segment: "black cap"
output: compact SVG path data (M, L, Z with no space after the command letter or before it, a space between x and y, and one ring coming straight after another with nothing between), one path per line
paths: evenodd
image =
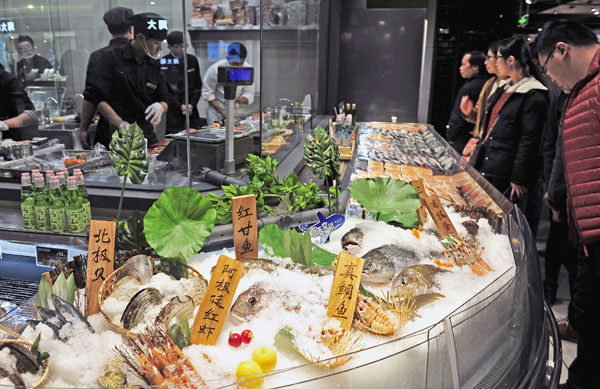
M134 33L136 37L140 32L147 38L162 41L167 38L168 28L167 20L163 17L155 13L148 12L134 15L131 20L134 27Z
M104 13L103 20L107 26L109 31L113 34L117 34L126 32L131 25L131 18L134 14L132 9L124 7L115 7L110 9Z
M170 33L169 33L167 37L167 43L170 45L174 45L183 44L183 32L181 31L174 31Z

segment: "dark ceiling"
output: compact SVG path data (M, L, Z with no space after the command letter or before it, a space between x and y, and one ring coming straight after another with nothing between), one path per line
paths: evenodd
M576 0L572 1L560 0L531 0L532 4L528 6L525 0L516 0L518 4L517 9L518 14L517 19L522 15L527 13L527 6L529 7L529 19L527 25L522 28L523 32L528 33L534 33L548 21L556 20L556 18L574 20L582 23L593 29L600 29L600 0Z

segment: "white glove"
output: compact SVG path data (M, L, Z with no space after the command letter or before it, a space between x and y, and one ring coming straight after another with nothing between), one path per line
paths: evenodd
M162 115L164 111L163 107L162 106L159 102L155 102L146 108L145 113L147 114L145 118L147 120L151 122L151 124L155 125L156 126L160 123Z
M9 128L7 124L2 121L0 121L0 132L6 131L10 129Z

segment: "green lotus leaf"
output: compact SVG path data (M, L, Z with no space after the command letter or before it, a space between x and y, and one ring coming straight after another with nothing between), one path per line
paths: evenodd
M351 197L358 201L363 208L373 214L377 220L382 220L387 222L394 221L399 223L406 227L414 227L418 226L418 220L417 211L420 206L420 200L414 187L405 181L388 178L369 178L365 179L358 179L352 182L350 186L350 191Z
M212 208L210 200L202 197L200 193L188 187L179 186L166 189L148 211L144 218L144 226L147 242L161 257L175 257L184 259L195 255L202 247L206 238L210 235L216 219L216 211Z
M122 127L113 133L109 146L110 151L109 155L119 176L127 176L135 184L140 184L144 181L145 176L148 172L149 162L146 153L146 146L143 133L140 127L135 122L128 127Z

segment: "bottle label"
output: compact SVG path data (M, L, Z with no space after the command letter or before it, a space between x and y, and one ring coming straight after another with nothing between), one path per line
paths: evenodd
M63 208L55 208L57 209L50 208L50 229L55 232L65 232L66 228L65 213Z
M89 200L82 203L82 207L84 226L83 224L84 229L88 227L89 227L91 219L91 209Z
M75 233L82 232L84 228L83 229L83 225L82 214L81 209L66 209L66 216L69 229L69 232Z
M22 210L23 222L24 227L27 229L34 229L35 227L35 212L34 205L32 204L23 203L21 206Z
M49 228L50 221L49 220L49 208L46 206L35 206L35 213L36 225L37 229L42 230L48 230Z

